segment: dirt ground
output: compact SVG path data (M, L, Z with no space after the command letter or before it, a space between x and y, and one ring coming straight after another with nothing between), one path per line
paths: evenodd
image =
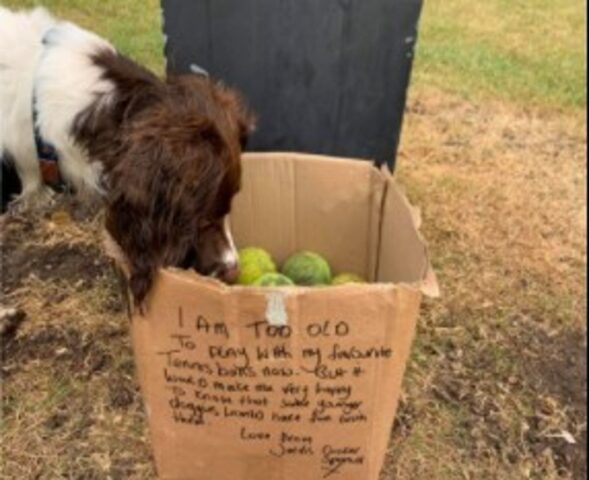
M426 301L408 370L401 405L381 479L582 479L586 473L586 246L586 139L582 120L552 112L525 111L497 104L479 105L435 91L414 92L408 110L398 176L412 201L422 208L424 229L443 291L442 299ZM2 340L2 403L0 479L155 479L143 408L135 379L127 317L115 274L100 248L100 215L77 218L77 207L68 199L54 209L35 216L2 218L2 285L0 303L25 312L8 324L0 325Z

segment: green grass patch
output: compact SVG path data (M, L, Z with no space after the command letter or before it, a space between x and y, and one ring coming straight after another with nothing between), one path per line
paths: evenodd
M586 107L586 82L587 74L586 51L586 0L427 0L425 4L414 76L415 86L433 86L469 97L488 97L528 105L576 110ZM163 46L159 0L4 0L3 5L26 8L42 4L57 14L93 30L111 40L120 50L159 72L163 70Z
M57 16L74 22L99 34L108 39L122 52L158 72L162 72L164 63L163 50L163 38L161 24L159 0L103 0L99 1L77 0L3 0L2 5L13 8L29 8L37 6L44 6Z
M586 107L586 2L577 0L489 0L481 3L468 0L434 0L426 3L421 26L421 37L418 49L414 79L417 85L434 86L457 92L469 97L485 95L529 105L570 109L580 109Z

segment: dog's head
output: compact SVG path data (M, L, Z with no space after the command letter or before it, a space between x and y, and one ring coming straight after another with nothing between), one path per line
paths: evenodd
M96 153L104 159L107 196L106 229L125 253L131 270L129 285L137 306L143 302L150 288L157 268L167 266L193 267L200 273L231 281L237 276L238 260L227 220L233 198L240 188L241 174L240 155L253 122L237 93L203 76L193 75L169 77L163 83L144 70L139 75L134 64L126 61L110 72L106 69L106 77L111 76L119 88L110 106L105 108L107 120L99 120L96 113L84 120L90 125L93 121L94 142L103 143L103 151ZM114 138L101 137L100 132L109 130L95 127L101 121L111 122L119 128Z

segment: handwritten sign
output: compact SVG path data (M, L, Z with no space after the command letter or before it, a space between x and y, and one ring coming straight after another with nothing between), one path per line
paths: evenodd
M322 478L328 478L346 470L353 470L366 462L365 448L355 443L354 425L368 423L367 392L358 387L358 380L370 375L375 366L395 360L392 348L383 344L356 346L354 340L361 332L353 332L354 324L344 318L320 320L307 323L301 333L297 332L298 342L292 342L294 332L291 326L272 326L262 319L234 330L226 322L208 318L197 312L186 312L180 307L177 313L176 325L167 341L169 347L156 353L161 359L161 384L168 392L166 413L176 424L189 426L197 432L204 428L230 430L235 442L260 444L269 457L309 457L315 461ZM348 435L327 440L315 438L314 425L348 426Z
M267 321L267 292L247 289L224 289L203 280L168 272L156 285L156 292L146 316L135 315L132 320L135 357L149 420L153 448L160 479L184 480L294 480L298 479L377 480L387 447L405 366L413 335L419 300L410 290L377 287L298 290L285 295L284 306L286 324L272 324Z

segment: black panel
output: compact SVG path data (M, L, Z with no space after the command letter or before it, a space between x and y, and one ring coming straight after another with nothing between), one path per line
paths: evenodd
M188 72L193 63L244 92L259 118L258 128L249 145L250 150L290 150L373 159L393 165L398 144L422 0L163 0L168 70L172 72Z

